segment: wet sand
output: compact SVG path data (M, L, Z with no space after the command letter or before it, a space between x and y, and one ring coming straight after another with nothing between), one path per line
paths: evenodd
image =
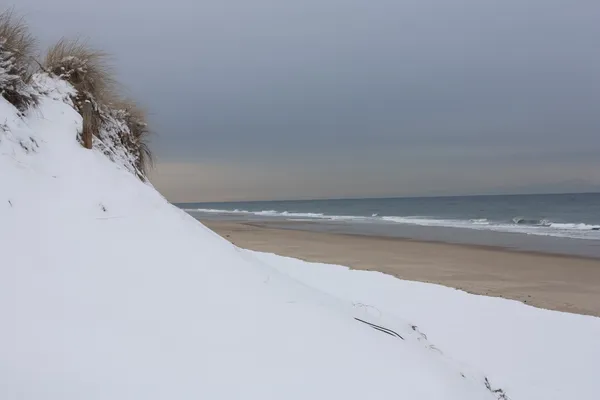
M600 316L600 259L512 251L494 247L439 243L384 237L303 231L277 228L266 222L243 222L201 221L207 226L239 247L297 258L313 262L344 265L355 269L380 271L403 279L436 283L477 294L509 298L538 307L568 312Z

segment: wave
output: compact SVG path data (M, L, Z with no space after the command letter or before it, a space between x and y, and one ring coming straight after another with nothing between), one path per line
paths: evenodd
M500 232L530 234L528 235L551 236L569 238L600 240L600 225L593 225L582 223L559 223L544 219L528 219L520 217L514 218L511 223L497 221L496 222L485 219L474 219L466 220L444 219L417 217L381 217L384 221L396 223L410 224L422 226L432 226L454 228L462 228L478 230L488 230Z
M183 210L187 212L199 212L204 213L225 214L240 214L251 213L248 211L235 209L235 210L210 209L194 209L184 208Z
M189 212L194 212L216 214L232 214L264 216L281 217L313 218L331 218L321 213L308 213L292 212L284 211L280 212L275 210L271 210L253 211L236 209L232 210L214 209L204 209L198 208L196 209L184 209L184 211Z
M528 219L524 217L514 217L512 220L515 224L520 225L524 225L543 226L548 226L552 223L546 219Z
M592 231L600 231L600 225L591 225L583 223L561 223L553 222L547 219L528 219L521 217L516 217L512 219L515 224L520 225L526 225L546 227L561 229L585 230Z
M371 216L337 215L329 215L322 213L299 212L268 210L255 211L236 209L232 210L216 209L199 209L184 209L185 211L211 214L246 215L302 221L321 220L337 222L399 224L436 227L460 228L535 235L587 239L600 240L600 225L591 225L583 223L570 223L556 222L546 219L536 219L519 216L507 221L492 221L485 218L469 219L449 219L425 216L380 216L374 212Z
M273 216L291 217L304 218L323 218L326 216L321 213L303 213L283 211L284 212L279 212L272 210L268 210L270 211L265 211L253 212L254 215Z
M596 225L590 225L582 223L549 223L549 226L553 228L564 229L584 230L593 231L600 231L600 226Z

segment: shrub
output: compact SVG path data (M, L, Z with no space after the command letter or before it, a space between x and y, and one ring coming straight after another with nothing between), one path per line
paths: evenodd
M114 96L116 85L111 68L108 62L108 54L104 52L90 48L87 43L78 39L72 40L62 39L48 50L44 64L47 71L69 82L79 92L77 107L81 107L83 101L92 101L93 103L101 103ZM97 109L97 104L93 106Z
M150 133L146 112L137 105L134 101L127 99L119 99L112 106L118 113L119 117L125 124L129 132L121 132L120 136L123 144L136 157L135 166L144 176L153 164L153 158L148 141Z
M16 18L12 10L8 10L0 14L0 92L2 96L21 111L25 111L29 107L37 103L38 98L30 83L33 69L31 65L35 48L35 42L22 18Z

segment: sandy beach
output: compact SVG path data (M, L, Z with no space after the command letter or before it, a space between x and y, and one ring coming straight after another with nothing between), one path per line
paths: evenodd
M441 284L477 294L513 299L538 307L574 313L600 316L600 260L575 257L510 251L501 248L428 242L393 238L303 231L277 228L264 223L201 221L207 226L239 247L293 257L309 261L343 265L356 269L380 271L403 279Z

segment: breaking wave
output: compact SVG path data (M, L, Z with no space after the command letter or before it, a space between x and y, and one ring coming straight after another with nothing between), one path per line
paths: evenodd
M551 222L545 219L528 219L524 217L514 217L512 220L515 224L520 225L544 226L548 226L552 223Z
M327 218L324 214L320 213L310 213L290 212L286 211L280 212L273 210L252 211L236 209L232 210L210 209L184 209L184 211L190 212L194 212L216 214L228 214L251 215L261 216L280 217L310 218Z
M525 225L547 227L559 229L567 229L589 231L600 231L600 225L591 225L583 223L563 223L553 222L549 220L545 219L528 219L521 217L513 217L513 222L518 225Z

